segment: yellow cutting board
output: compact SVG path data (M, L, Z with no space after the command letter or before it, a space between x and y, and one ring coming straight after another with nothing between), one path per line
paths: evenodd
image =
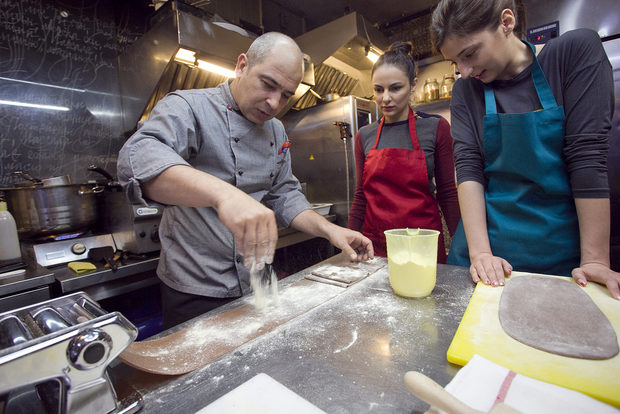
M521 343L506 334L501 326L498 315L499 301L504 287L493 287L478 283L447 353L447 361L464 366L476 353L517 373L567 388L582 392L602 401L620 408L620 354L608 360L589 360L565 357L537 349ZM610 321L618 337L620 337L620 301L613 299L608 292L606 287L590 282L584 289ZM527 277L525 273L513 272L512 277Z

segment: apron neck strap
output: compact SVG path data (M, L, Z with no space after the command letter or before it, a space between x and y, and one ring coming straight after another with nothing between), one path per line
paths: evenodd
M536 51L534 45L526 41L522 41L532 50L533 56L533 62L531 66L531 74L538 97L543 109L550 109L557 106L556 102L550 87L545 77L536 55ZM487 84L484 84L484 93L486 114L497 114L497 107L493 91Z
M408 122L409 134L411 139L412 145L414 150L419 150L420 148L415 127L415 116L413 110L409 108L408 118ZM377 147L380 137L383 125L385 120L385 116L382 116L381 120L378 127L377 132L376 139L372 148L373 150Z

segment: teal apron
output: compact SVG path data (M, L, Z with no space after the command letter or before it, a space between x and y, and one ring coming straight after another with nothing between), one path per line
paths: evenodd
M564 111L557 104L535 55L531 71L534 84L543 109L528 113L498 114L493 90L485 84L484 89L486 112L483 121L483 132L486 186L485 194L488 234L493 255L506 259L516 271L522 271L570 276L572 269L579 266L580 252L578 221L566 167L562 158L564 143ZM470 266L469 254L463 226L461 221L452 241L447 264ZM533 52L534 47L528 43Z

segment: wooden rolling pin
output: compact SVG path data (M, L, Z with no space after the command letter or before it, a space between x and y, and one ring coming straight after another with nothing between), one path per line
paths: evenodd
M477 410L470 407L459 400L430 378L418 372L410 371L405 374L404 379L405 384L412 393L432 406L437 408L450 414L487 414L482 411ZM520 414L520 412L502 403L493 406L489 412L491 414Z

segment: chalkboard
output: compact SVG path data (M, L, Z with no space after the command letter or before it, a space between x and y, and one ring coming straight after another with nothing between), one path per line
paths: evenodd
M121 100L119 94L117 58L120 49L143 33L142 22L146 20L147 13L132 14L133 10L125 1L113 0L86 1L68 0L0 0L0 187L10 186L16 181L11 172L22 170L39 179L68 174L75 183L102 178L99 174L88 172L87 167L93 163L115 175L117 154L125 139L121 132Z

